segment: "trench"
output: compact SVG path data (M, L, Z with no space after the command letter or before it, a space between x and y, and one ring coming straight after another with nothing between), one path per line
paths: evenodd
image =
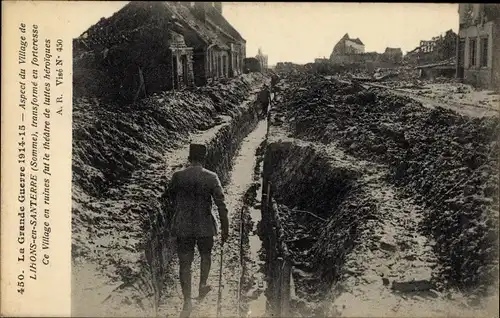
M267 293L272 312L277 316L382 316L412 313L416 315L423 312L422 303L435 308L424 312L434 316L439 311L436 306L445 306L443 302L437 301L439 280L434 274L440 265L432 249L434 242L425 236L418 228L423 208L409 198L403 198L395 187L385 181L389 171L383 166L352 157L333 145L321 145L282 136L269 138L264 161L264 179L269 195L267 208L263 208L266 262L268 287Z
M430 292L436 282L432 274L437 262L431 248L431 243L418 229L422 208L411 200L401 198L395 188L383 180L389 171L382 166L352 157L332 145L325 146L284 137L270 141L266 151L264 174L264 180L269 190L268 207L264 209L267 232L275 237L266 242L268 269L267 273L270 289L268 293L275 314L279 316L293 316L387 315L389 309L399 313L397 305L401 300L400 291L408 292L412 295L432 299L436 296Z
M131 248L136 249L137 253L131 253L132 249L118 250L127 262L113 262L112 258L109 264L82 262L74 266L73 285L73 316L178 316L182 305L182 298L177 274L178 270L174 239L168 234L168 220L161 212L168 208L163 196L156 195L158 188L166 188L169 175L187 164L189 144L165 155L164 162L152 165L133 174L122 190L129 195L119 202L104 202L108 205L113 204L124 213L135 213L141 217L140 224L143 234L142 241L130 241ZM255 99L263 80L259 80L244 102L230 111L231 116L220 116L219 124L203 131L190 135L190 142L207 144L208 151L206 167L218 174L226 193L227 203L230 213L230 242L224 246L224 284L222 288L225 295L232 296L222 300L225 316L234 314L235 303L242 300L235 297L240 287L240 279L235 279L234 271L240 273L239 237L240 211L249 212L247 204L254 204L256 195L254 190L255 150L260 144L266 132L266 122L259 121L257 113L259 109ZM217 298L219 257L220 247L216 240L213 256L210 280L213 288L205 303L214 310ZM199 273L196 269L199 261L198 256L193 265L193 285L197 281ZM136 198L140 202L151 205L134 207L137 211L131 211L132 207L127 208ZM216 316L216 311L203 311L200 306L200 316ZM197 296L197 288L193 288L193 297ZM125 230L122 235L131 236ZM247 286L249 280L245 278Z
M268 142L264 162L264 187L269 193L262 198L268 202L263 207L264 233L271 233L264 236L267 268L266 274L268 285L267 295L271 304L271 310L276 316L291 315L302 316L325 315L326 311L322 304L334 284L342 279L342 269L348 255L363 235L367 235L374 227L371 221L375 220L374 209L361 183L362 170L348 162L335 161L313 145L281 140Z
M253 146L249 147L253 152L251 163L253 162L252 184L248 189L246 193L241 218L242 222L240 228L242 240L240 250L241 269L242 271L241 276L240 317L264 317L267 315L268 303L265 293L266 288L265 273L265 262L263 251L263 242L261 238L259 230L262 226L261 203L260 199L262 195L262 164L264 155L263 151L266 144L267 130L267 121L262 121L260 125L256 131L261 138L254 139Z
M386 166L352 156L333 144L320 144L291 137L278 127L271 127L264 155L262 210L263 227L262 236L266 264L265 277L267 284L266 296L269 304L269 312L276 316L308 317L313 316L427 316L446 315L461 316L474 315L484 308L473 305L473 300L460 291L448 288L439 275L443 267L434 248L438 244L419 227L425 216L426 207L404 194L398 187L388 181L387 177L391 172Z
M191 317L217 317L217 307L219 279L220 254L223 250L221 316L247 316L250 307L255 312L255 308L261 308L263 304L251 302L260 289L258 264L256 252L261 244L255 238L254 229L258 210L252 207L256 204L257 192L259 188L256 161L256 151L264 139L267 129L267 121L258 121L256 104L251 104L248 108L244 108L241 114L232 120L230 124L218 131L208 146L209 152L205 167L218 173L224 188L230 221L229 241L221 248L218 236L216 239L212 256L212 265L208 283L213 289L200 304L195 303ZM173 238L169 238L168 243L163 246L152 240L148 246L151 273L155 273L153 279L158 283L156 287L156 306L155 311L157 316L178 316L182 308L182 294L178 277L178 266ZM196 297L199 278L199 256L196 250L192 268L192 294ZM214 209L215 220L219 223L216 209ZM159 234L165 230L158 228Z

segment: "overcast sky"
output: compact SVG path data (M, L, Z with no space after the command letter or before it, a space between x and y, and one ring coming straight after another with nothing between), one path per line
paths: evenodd
M450 29L458 32L458 4L412 3L294 3L259 3L255 2L241 3L223 3L223 15L241 34L247 41L247 56L254 56L260 46L269 59L269 65L281 61L289 61L299 63L311 62L317 57L329 56L336 42L347 32L351 38L361 38L367 52L372 51L383 52L386 47L401 47L404 53L417 47L420 40L428 40ZM74 16L67 16L75 38L102 17L108 17L125 5L128 2L86 1L72 2Z

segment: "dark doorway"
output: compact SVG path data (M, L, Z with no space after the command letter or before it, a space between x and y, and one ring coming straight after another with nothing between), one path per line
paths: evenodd
M227 77L228 76L227 67L227 56L223 56L222 59L222 63L223 77Z
M222 56L219 56L218 59L218 76L219 78L223 76L222 65Z
M206 53L202 50L195 50L193 57L193 64L194 82L196 86L202 86L206 84L207 76L210 76L210 74L207 74L206 71L211 69L205 67L206 63L212 63L210 59L211 54Z
M178 62L177 57L175 54L173 57L172 68L173 66L173 87L177 89L178 87L179 89L178 76Z
M181 58L182 71L183 85L187 86L188 84L188 62L187 55L183 55Z

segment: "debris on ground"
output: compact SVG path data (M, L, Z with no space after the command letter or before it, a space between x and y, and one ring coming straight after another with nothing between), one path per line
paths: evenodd
M499 149L495 135L499 122L498 117L476 118L463 117L452 111L441 108L428 109L408 97L397 96L391 93L364 89L359 85L342 82L310 74L294 74L287 78L273 116L277 125L285 125L296 138L323 143L335 143L349 154L359 158L377 162L386 165L392 172L387 181L400 187L406 194L427 207L422 224L422 229L436 240L435 250L444 265L440 275L444 284L468 290L484 290L496 273L498 217L498 202L497 198L498 184L495 174Z
M455 103L473 106L481 108L486 108L498 110L500 106L500 93L489 90L478 90L470 85L466 84L451 82L441 81L438 79L431 83L427 83L419 87L417 92L414 92L412 87L399 87L420 95L438 100L445 103Z

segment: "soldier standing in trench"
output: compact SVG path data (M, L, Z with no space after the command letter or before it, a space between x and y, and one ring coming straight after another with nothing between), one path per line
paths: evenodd
M174 212L172 232L177 238L177 249L179 260L180 281L184 300L184 306L180 317L188 317L192 309L191 292L191 267L194 256L194 249L196 245L200 254L201 262L200 268L199 299L203 299L212 288L207 283L211 265L211 254L214 242L214 237L217 233L216 224L211 209L213 199L218 208L221 225L221 233L222 245L228 238L228 213L225 202L222 186L217 174L203 167L207 151L205 145L191 144L189 155L190 166L183 170L174 173L170 182L169 195Z
M272 72L271 79L271 91L274 95L277 90L277 88L276 86L280 80L280 77L274 72Z
M258 100L260 104L261 108L261 119L265 119L267 116L271 99L271 93L269 88L267 84L266 84L261 92L259 93Z

